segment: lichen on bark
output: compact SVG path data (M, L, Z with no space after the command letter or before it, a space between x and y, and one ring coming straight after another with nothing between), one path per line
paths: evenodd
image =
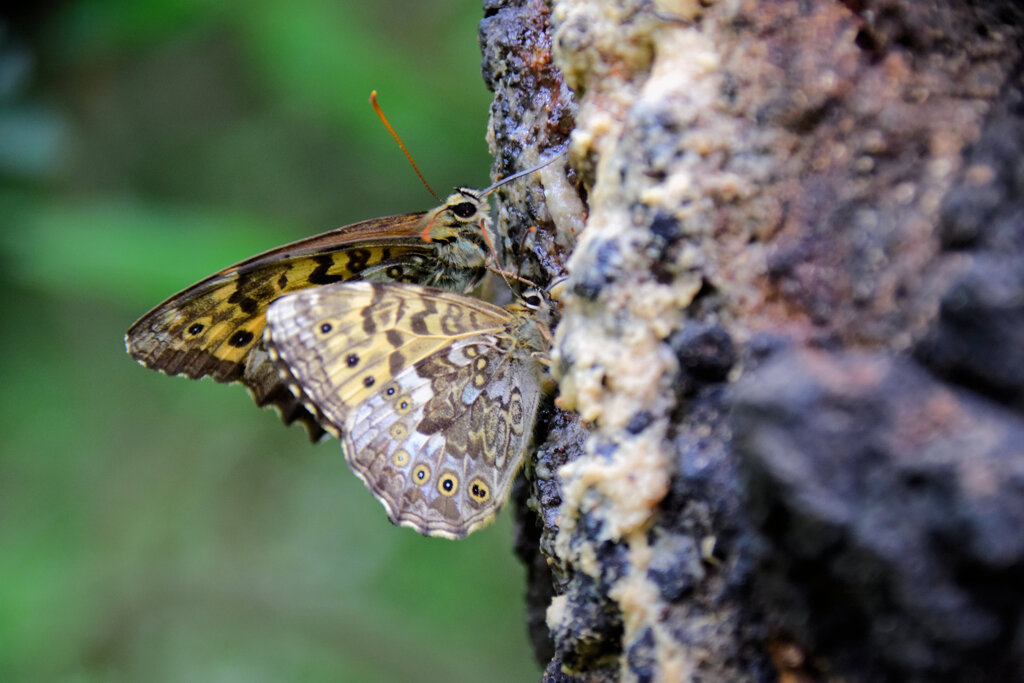
M520 169L570 139L568 168L552 168L500 198L506 245L530 278L542 283L568 275L553 353L559 405L542 414L531 478L519 489L519 552L530 567L531 631L548 680L922 680L1024 676L1024 504L1024 357L1024 47L1022 13L1015 2L667 0L492 0L481 25L485 78L495 94L490 131L496 177Z

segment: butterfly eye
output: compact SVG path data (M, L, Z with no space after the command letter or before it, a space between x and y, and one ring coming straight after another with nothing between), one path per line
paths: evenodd
M429 467L423 464L420 464L415 467L412 473L412 478L415 483L422 485L427 483L430 478L430 471Z
M528 294L523 297L523 302L531 307L538 307L542 304L542 300L540 296L536 294Z
M478 479L475 479L470 486L470 495L473 500L479 503L482 503L488 500L490 494L489 487L485 483Z
M446 473L440 477L438 484L438 491L443 495L449 497L453 496L458 491L458 479L454 474Z
M412 408L412 402L408 396L402 396L395 402L394 406L395 412L401 415L407 414Z
M462 202L451 207L451 211L458 217L464 219L468 219L475 215L477 211L477 205L471 202Z

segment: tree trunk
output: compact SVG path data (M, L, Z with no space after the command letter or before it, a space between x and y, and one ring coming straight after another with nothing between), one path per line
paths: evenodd
M568 273L553 353L560 398L538 425L539 450L519 494L520 554L529 567L531 631L548 680L847 680L1024 680L1024 14L1016 2L657 0L487 0L481 30L485 78L495 94L490 128L496 176L508 175L570 139L569 167L549 167L502 194L501 215L507 245L526 277L542 283Z

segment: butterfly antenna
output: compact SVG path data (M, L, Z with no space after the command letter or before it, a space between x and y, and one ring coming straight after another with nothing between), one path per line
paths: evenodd
M496 265L492 267L488 267L489 270L502 277L509 289L514 292L518 291L511 284L510 279L517 282L524 284L529 287L540 289L540 285L518 274L507 271Z
M494 245L482 221L479 228L490 251L494 266L489 266L488 269L501 277L510 290L516 292L509 279L520 282L535 288L540 289L538 285L528 279L521 276L517 273L508 272L502 268Z
M518 253L522 254L526 248L526 242L529 237L535 235L537 231L537 226L531 226L524 231L520 241ZM517 277L521 275L523 259L520 259L517 268Z
M523 277L518 273L514 273L504 270L501 266L495 247L482 220L479 225L479 228L493 259L494 265L488 269L501 276L511 291L516 291L510 282L509 278L535 288L540 289L540 287L528 279Z
M479 227L485 242L491 254L494 263L493 267L489 267L489 270L501 276L509 290L515 291L507 276L511 275L502 268L494 245L487 230L483 221L481 220Z
M549 159L531 168L519 171L496 182L487 188L481 191L481 197L485 197L498 188L517 179L540 170L549 165L567 153L567 147L563 147L562 149Z
M498 181L480 192L481 199L488 196L492 192L498 188L517 179L535 172L549 165L563 156L567 153L568 147L564 147L549 159L533 167L517 172ZM499 260L495 249L486 230L481 226L481 231L494 259L495 266L492 270L503 278L511 290L512 288L509 278L532 287L539 287L533 282L517 273L512 273L501 268Z
M377 93L375 89L370 95L370 101L375 111L383 123L403 152L419 178L430 194L441 204L441 199L428 183L418 168L409 152L399 136L388 121L377 101Z

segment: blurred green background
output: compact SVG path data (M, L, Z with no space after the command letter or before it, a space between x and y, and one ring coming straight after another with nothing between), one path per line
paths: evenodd
M484 140L489 97L481 82L476 34L480 0L256 0L248 2L82 0L39 4L0 16L0 250L4 295L0 451L0 681L525 681L540 675L528 646L521 604L525 573L511 552L510 514L462 542L427 539L390 525L382 508L347 469L336 440L312 446L300 427L285 428L272 411L258 411L242 388L161 376L136 365L123 350L123 333L134 319L166 297L209 273L269 247L364 218L429 208L432 203L366 101L374 87L391 119L440 193L455 184L486 185L490 163Z

